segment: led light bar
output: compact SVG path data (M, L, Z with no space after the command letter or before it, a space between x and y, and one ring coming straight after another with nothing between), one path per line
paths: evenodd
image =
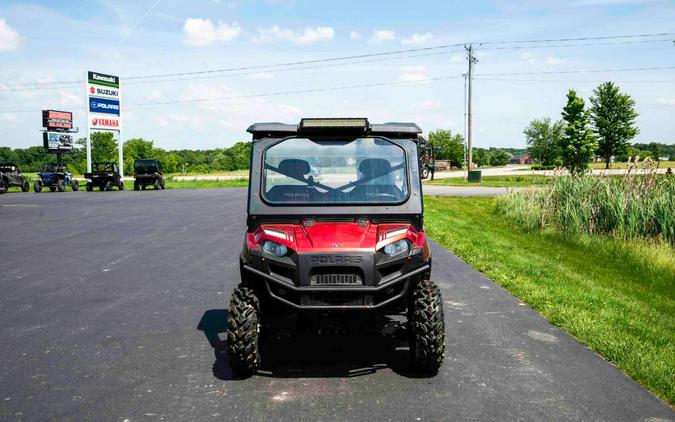
M368 129L369 125L367 118L303 118L300 123L299 130L305 130L310 129L314 130L319 129L344 129L365 131Z

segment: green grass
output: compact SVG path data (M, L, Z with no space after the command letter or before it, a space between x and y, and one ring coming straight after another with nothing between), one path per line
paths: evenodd
M244 187L248 187L248 179L241 178L243 179L234 179L218 181L176 181L172 179L166 179L165 185L167 189L189 189L212 188L221 188Z
M524 187L542 185L546 183L550 180L550 177L539 175L506 175L504 176L484 176L481 183L471 183L467 182L462 178L449 178L437 179L433 181L428 181L424 183L431 185L452 186L475 186L498 187Z
M629 241L598 236L563 234L549 230L525 233L496 213L494 198L449 198L425 197L425 225L430 236L521 299L553 323L592 349L672 405L675 404L675 248L663 242Z

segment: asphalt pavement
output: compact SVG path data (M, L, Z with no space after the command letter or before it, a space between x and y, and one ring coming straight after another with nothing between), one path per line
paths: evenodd
M339 333L321 335L294 328L293 320L265 350L263 371L252 377L239 380L228 368L223 335L230 293L238 281L238 254L245 228L245 189L202 189L188 190L101 192L12 193L0 196L0 357L0 420L146 421L163 420L433 420L675 420L673 410L591 351L557 329L517 299L441 247L433 243L433 277L440 285L444 299L448 356L437 377L426 378L409 370L404 331L398 318L381 321L382 335L358 326Z

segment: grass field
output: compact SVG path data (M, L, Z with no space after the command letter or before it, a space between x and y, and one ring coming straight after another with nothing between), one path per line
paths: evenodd
M451 178L437 179L433 181L426 181L425 184L447 186L475 186L498 187L525 187L545 184L551 178L541 175L509 175L505 176L484 176L481 183L471 183L467 182L462 178Z
M560 327L671 404L675 404L675 249L667 244L638 241L626 241L598 236L566 235L551 231L524 233L494 212L495 198L449 198L427 197L425 201L426 228L431 237L510 291L556 325Z
M188 189L211 188L221 188L244 187L248 187L248 179L244 178L240 179L234 179L218 181L176 181L172 179L166 179L165 185L167 189Z

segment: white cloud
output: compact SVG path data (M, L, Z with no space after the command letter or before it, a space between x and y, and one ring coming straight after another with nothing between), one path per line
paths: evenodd
M393 41L396 37L395 32L391 30L380 29L382 30L374 30L371 38L369 43L376 44L380 44L389 41Z
M163 117L156 117L154 120L155 125L159 127L164 127L168 126L170 122L169 121L167 118Z
M669 105L675 105L675 98L670 99L664 98L660 98L658 99L659 103Z
M258 72L246 76L248 80L249 79L254 80L266 79L270 79L274 78L274 74L269 72Z
M431 111L439 109L441 104L439 100L426 100L428 101L423 101L419 103L412 104L408 107L412 111Z
M562 64L566 62L566 60L558 57L552 56L547 56L546 58L545 56L544 62L547 64L553 65Z
M424 81L429 78L426 67L405 67L404 70L399 79L404 82L415 82L419 81L422 83L428 83L428 81Z
M83 96L74 94L71 92L64 90L59 90L59 95L61 96L60 100L60 104L66 106L78 106L84 104Z
M287 41L299 44L307 44L317 42L323 42L332 40L336 34L332 27L320 26L313 28L309 27L305 28L302 32L298 32L275 25L268 28L258 28L258 34L253 40L256 42L268 42Z
M350 39L353 40L358 40L362 39L362 35L360 32L356 31L351 31L349 34Z
M239 37L241 32L241 27L236 23L229 24L219 21L217 25L213 24L210 19L188 18L185 22L183 29L186 44L191 46L198 47L206 46L218 41L223 42L229 42Z
M421 34L415 33L411 36L407 38L403 38L401 42L404 45L409 45L422 44L427 42L431 40L433 36L431 32L425 32L427 33Z
M10 51L18 49L20 42L20 37L18 33L13 29L9 25L4 18L0 18L0 51Z
M5 113L0 113L0 121L7 122L16 122L19 120L17 114L13 113L9 113L3 112Z

